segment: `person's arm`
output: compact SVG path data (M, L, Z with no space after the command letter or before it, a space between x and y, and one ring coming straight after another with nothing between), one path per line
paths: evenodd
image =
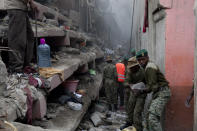
M194 85L190 93L190 94L187 98L185 102L185 106L189 108L190 107L190 103L194 95Z
M35 0L29 0L30 7L37 13L39 12L39 9L37 5L34 1Z
M152 68L147 68L145 73L146 77L146 88L148 88L144 90L141 92L150 93L152 90L154 92L158 91L159 87L158 88L157 75L157 70Z

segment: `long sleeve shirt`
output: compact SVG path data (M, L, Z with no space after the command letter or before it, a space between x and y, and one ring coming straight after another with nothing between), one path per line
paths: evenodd
M104 68L104 73L103 71L104 75L103 73L105 79L106 78L111 79L115 81L117 80L117 76L116 69L115 65L114 65L110 63L108 63Z
M140 68L138 72L134 73L132 73L129 71L126 72L126 78L124 84L125 85L131 84L135 84L141 82L145 82L145 74L144 69Z
M145 69L145 73L146 87L150 90L148 91L153 91L154 93L158 91L160 91L158 90L162 87L167 87L169 86L169 82L168 82L163 74L159 69L157 65L151 62L148 62L148 63Z

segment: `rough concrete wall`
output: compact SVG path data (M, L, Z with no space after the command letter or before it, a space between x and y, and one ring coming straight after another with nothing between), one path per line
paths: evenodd
M194 90L195 88L194 99L194 103L195 101L194 106L194 123L193 130L196 131L197 129L197 0L195 0L194 8L195 20L195 40L196 38L195 45L195 54L194 61L195 59L194 64L194 71L195 75L194 82L194 88L195 86Z
M133 16L133 20L132 18L133 23L132 28L131 45L132 48L136 48L136 50L140 50L142 45L142 36L143 22L144 18L145 4L145 0L132 0L132 3L134 10L132 8L132 13L131 13Z
M157 22L154 22L152 12L156 9L159 2L159 0L149 0L149 5L148 9L149 13L149 28L147 28L147 32L145 33L143 33L144 16L145 8L145 0L135 0L135 3L134 0L133 0L134 6L133 28L132 31L132 48L136 48L136 50L139 50L144 48L148 50L149 54L151 60L157 63L162 71L163 72L165 72L165 20L166 22L165 18Z
M192 131L193 122L193 102L190 104L192 105L189 109L185 107L184 103L192 88L193 83L192 82L194 75L194 45L195 41L194 30L194 17L193 10L194 0L173 0L172 8L166 11L167 15L166 20L166 50L165 52L166 56L165 61L166 77L170 83L170 86L172 94L171 100L169 101L166 112L166 131ZM168 0L170 4L172 2ZM162 1L167 1L165 0L159 0Z
M148 44L146 44L145 48L148 49L149 55L151 60L155 62L160 68L163 73L165 73L165 24L166 18L164 18L156 22L153 20L155 15L152 14L154 10L158 7L159 1L160 0L149 0L149 10L148 8L149 14L149 20L148 37ZM155 13L158 14L159 12Z

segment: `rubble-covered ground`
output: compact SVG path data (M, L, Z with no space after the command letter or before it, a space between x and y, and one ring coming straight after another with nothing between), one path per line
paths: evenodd
M93 105L89 108L89 110L84 117L77 130L75 131L119 131L120 126L124 124L125 124L126 116L126 112L123 110L119 110L115 112L112 112L108 110L108 106L107 105L105 97L101 98L97 101L91 104Z

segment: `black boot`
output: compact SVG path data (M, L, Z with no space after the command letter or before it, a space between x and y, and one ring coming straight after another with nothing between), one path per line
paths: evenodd
M127 123L120 127L120 130L122 130L130 126L132 126L132 124L127 122Z

